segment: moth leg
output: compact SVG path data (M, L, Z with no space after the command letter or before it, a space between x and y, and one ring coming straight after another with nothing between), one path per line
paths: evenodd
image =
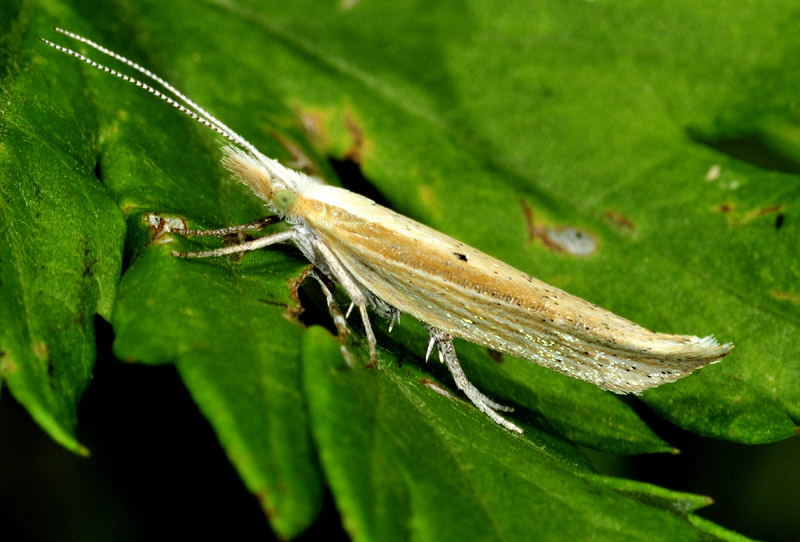
M368 316L367 309L366 297L357 284L324 242L319 239L313 239L312 241L314 248L322 259L330 272L341 285L351 300L352 304L358 308L362 319L370 353L370 360L367 367L375 366L377 359L377 342Z
M309 274L318 282L325 297L327 305L338 334L343 342L349 331L347 324L346 319L340 310L332 292L325 282L324 278L315 272ZM341 344L340 349L346 362L349 367L354 367L354 363L352 357L345 344Z
M388 331L390 334L395 324L400 322L401 312L395 308L392 308L390 312L388 317L389 321Z
M294 239L296 235L295 230L288 230L269 235L250 241L221 248L204 251L188 252L173 251L171 255L181 258L200 258L221 256L235 253L252 251L274 244L288 241Z
M374 367L377 361L377 341L371 326L371 325L367 311L366 303L358 305L368 342L368 345L370 353L370 360L367 367Z
M166 230L182 236L207 236L222 237L227 235L249 231L258 231L267 226L280 222L281 218L275 214L271 216L267 216L245 224L210 230L184 229L174 228Z
M514 408L497 403L478 390L467 378L460 365L452 341L452 337L437 329L429 327L429 331L434 330L431 335L439 350L440 360L446 362L450 371L456 382L458 388L462 390L470 399L475 400L487 406L493 410L505 412L512 412Z
M451 336L436 328L424 324L438 348L440 357L446 364L457 386L479 410L488 416L495 422L512 432L523 433L522 429L500 416L496 411L511 412L512 408L494 402L477 389L468 379L460 366Z

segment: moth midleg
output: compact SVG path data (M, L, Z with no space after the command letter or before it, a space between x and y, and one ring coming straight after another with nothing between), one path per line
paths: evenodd
M331 290L325 281L325 277L313 271L308 275L313 278L318 282L325 297L328 308L341 341L345 341L346 335L350 332L345 317L342 313ZM354 364L350 353L347 349L345 344L340 344L340 350L348 366L353 368Z
M522 433L522 429L499 415L496 411L508 412L513 411L513 408L496 403L479 391L468 379L461 366L452 342L452 337L441 330L429 325L424 324L438 348L440 359L445 362L453 378L458 389L462 391L478 409L500 425L513 432Z
M352 303L359 309L367 338L370 355L370 360L368 366L374 366L377 360L377 342L369 318L367 311L366 297L353 279L326 244L321 239L313 238L312 244L317 253L327 266L334 277L341 285L350 298Z

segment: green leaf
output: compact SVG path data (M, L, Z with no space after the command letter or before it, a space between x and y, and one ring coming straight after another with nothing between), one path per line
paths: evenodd
M11 392L55 439L75 451L75 407L91 376L94 313L113 322L119 358L148 363L174 363L250 490L258 495L280 535L294 537L312 522L322 496L321 466L350 530L359 540L443 531L504 539L532 533L559 539L597 531L599 539L650 535L731 538L731 534L690 514L700 498L596 476L575 444L623 454L672 450L637 417L628 401L518 359L495 360L482 348L458 343L467 374L483 391L518 408L512 417L527 430L523 438L504 433L458 397L446 373L422 361L426 340L422 328L408 317L391 334L376 320L383 352L377 369L342 370L338 348L298 325L296 290L309 268L288 248L232 259L177 261L169 253L207 245L161 236L155 244L150 213L208 228L245 222L264 214L262 205L221 171L216 137L153 97L36 42L40 36L86 50L49 29L56 24L88 36L165 76L269 155L361 192L568 291L658 331L716 336L737 346L727 359L684 380L643 394L642 400L667 420L700 434L746 443L770 442L795 435L800 414L798 248L796 139L797 19L790 3L727 6L681 2L667 4L540 3L274 2L2 2L0 144L0 374ZM739 152L741 140L758 142L758 159ZM337 178L326 157L358 173ZM347 348L360 359L358 324Z
M304 377L314 433L325 474L336 496L345 526L355 540L556 540L593 538L600 540L732 540L736 536L715 526L693 526L692 510L710 503L708 499L669 491L644 484L596 476L579 450L543 431L528 429L523 439L507 433L498 439L498 428L486 418L473 416L469 404L426 384L425 374L415 367L397 365L395 361L380 364L379 371L349 370L342 362L337 343L322 329L314 326L305 334L303 355Z
M0 376L14 396L53 438L69 449L84 454L88 452L76 440L77 402L90 381L95 354L94 313L109 318L120 273L124 224L121 212L92 173L95 165L94 137L96 132L91 105L86 101L83 86L75 69L55 62L44 77L35 67L40 56L34 52L34 36L30 35L31 14L29 9L19 12L16 22L3 33L0 58L5 59L1 85L3 102L0 129ZM80 119L82 129L75 128Z
M120 358L154 363L175 362L184 382L204 414L212 424L223 446L251 492L257 496L277 531L291 535L303 531L317 516L322 499L323 485L310 435L301 384L300 343L302 327L290 319L297 303L289 296L290 285L278 277L287 270L286 259L266 251L240 265L226 265L208 261L199 266L171 256L172 243L144 252L128 269L120 287L112 323L116 332L115 351ZM297 261L294 269L308 268L308 263Z

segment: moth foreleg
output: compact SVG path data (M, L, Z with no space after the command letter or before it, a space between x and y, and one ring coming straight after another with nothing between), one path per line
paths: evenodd
M452 337L444 332L431 326L424 324L438 348L440 359L445 362L455 382L458 389L462 391L479 410L488 416L494 421L512 432L523 433L522 429L500 416L497 411L506 412L513 411L513 408L496 403L481 392L469 381L462 369L452 342Z
M294 239L296 235L295 230L288 230L265 236L251 241L211 250L191 252L172 251L172 255L181 258L198 258L213 257L255 250L274 244L289 241Z
M206 236L221 237L237 233L252 231L258 231L269 225L275 224L281 221L280 217L276 215L264 217L248 223L244 224L209 230L188 229L170 228L169 231L182 236Z

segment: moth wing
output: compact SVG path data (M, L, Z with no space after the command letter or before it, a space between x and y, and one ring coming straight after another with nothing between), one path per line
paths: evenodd
M718 361L730 351L732 344L719 345L713 338L656 333L541 281L459 241L346 190L320 185L298 201L298 213L320 236L360 285L390 305L452 335L503 353L522 358L618 393L637 392L676 380L703 366Z

